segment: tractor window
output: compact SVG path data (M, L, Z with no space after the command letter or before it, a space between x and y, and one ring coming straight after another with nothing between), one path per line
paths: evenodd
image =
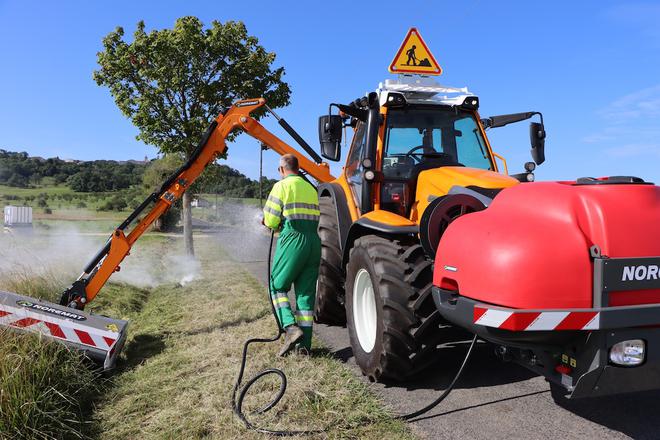
M485 142L472 113L452 108L428 108L410 107L403 109L394 109L388 112L385 145L385 152L383 158L383 171L385 178L406 179L414 177L420 170L443 166L465 166L484 169L492 169Z
M388 151L389 155L404 155L411 149L410 145L419 146L424 145L426 132L417 128L401 127L390 129L389 136ZM427 146L435 151L442 151L441 138L441 130L438 128L434 128L429 132L430 138L427 143Z
M361 163L364 154L366 143L366 124L359 122L356 128L352 142L350 152L348 156L345 168L345 174L352 192L358 208L361 208L361 201L363 173L363 167Z
M468 116L455 120L454 125L455 132L461 134L456 136L456 149L458 161L467 167L486 169L490 169L491 164L488 157L487 148L483 138L475 121L471 116Z

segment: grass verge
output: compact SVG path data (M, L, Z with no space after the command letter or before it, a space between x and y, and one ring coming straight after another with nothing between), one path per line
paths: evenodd
M173 281L148 290L114 282L106 286L89 308L96 313L130 320L129 335L116 372L108 379L102 379L86 366L76 353L37 337L0 333L0 438L44 438L236 439L262 439L263 435L246 430L231 412L230 393L238 370L243 341L249 337L275 334L275 328L266 293L260 284L220 251L211 238L196 241L197 254L202 266L198 278L183 286ZM257 345L250 353L246 378L267 367L281 367L289 376L288 392L279 405L265 415L249 417L256 424L276 429L327 429L311 438L352 439L414 438L406 425L391 418L377 399L350 370L321 347L315 349L311 358L296 355L283 359L275 357L280 344ZM181 240L154 235L140 242L145 254L164 272L176 271L178 263L164 257L168 251L181 248ZM46 275L34 281L26 274L0 286L24 294L47 297L48 292L60 292L61 280ZM279 386L278 381L267 379L254 387L245 402L246 412L261 406L274 395Z
M98 375L92 371L79 354L72 352L64 346L35 335L24 335L0 329L0 438L16 439L31 438L38 439L83 438L91 423L89 417L92 401L100 388Z
M274 334L275 328L263 287L239 266L221 253L211 240L197 241L197 253L202 262L201 277L184 287L173 284L162 286L152 292L137 316L133 321L121 373L113 377L113 385L103 398L95 414L98 429L95 436L102 439L129 438L153 439L172 438L262 439L263 435L246 430L231 412L230 394L238 369L243 341L249 337ZM351 371L321 348L315 349L312 358L295 355L282 359L275 357L280 344L266 344L255 347L250 354L246 378L271 365L281 368L289 375L289 390L279 405L263 416L250 416L255 423L277 429L328 429L318 438L402 439L413 438L407 426L389 416L380 403L354 375ZM248 411L264 404L277 390L280 383L268 379L254 387L245 403Z

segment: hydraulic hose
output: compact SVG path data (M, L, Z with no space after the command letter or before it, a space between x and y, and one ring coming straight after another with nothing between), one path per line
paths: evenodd
M244 424L247 428L258 432L275 436L292 436L318 434L324 432L324 430L274 430L258 427L249 421L243 411L243 402L245 397L251 386L255 384L259 379L269 375L277 375L280 379L280 387L274 398L262 407L252 412L252 414L262 414L268 411L278 404L286 392L287 386L287 379L285 373L281 370L277 368L269 368L259 372L245 383L241 388L242 381L246 366L249 345L253 343L266 343L278 341L285 332L280 323L272 300L270 288L271 283L269 282L268 292L269 296L268 300L271 306L271 310L277 326L277 334L270 338L253 338L246 341L243 347L241 363L238 376L232 392L232 408L234 413ZM270 281L272 250L275 232L272 230L271 234L267 262L268 277Z
M399 415L396 418L407 421L415 418L429 411L438 405L450 394L458 380L460 378L476 344L479 337L475 334L473 338L463 361L452 381L449 385L437 399L426 406L418 410L411 413Z
M318 434L326 431L326 429L312 430L273 430L257 426L250 422L243 411L243 401L251 386L255 384L259 379L269 375L277 375L280 379L280 387L276 395L262 407L252 412L252 414L263 414L276 406L283 397L287 388L287 378L284 372L277 368L269 368L261 371L251 378L241 387L246 366L249 345L253 343L266 343L278 341L285 332L279 322L274 305L272 301L269 281L268 293L271 310L277 326L277 334L270 338L255 338L249 339L244 343L239 372L232 393L232 408L234 413L244 424L247 428L261 433L279 437ZM478 339L477 335L475 334L459 369L451 382L438 398L424 407L411 413L398 415L394 417L401 420L409 421L429 411L441 403L451 392L462 375ZM272 249L274 238L274 231L271 231L267 263L268 277L270 281Z

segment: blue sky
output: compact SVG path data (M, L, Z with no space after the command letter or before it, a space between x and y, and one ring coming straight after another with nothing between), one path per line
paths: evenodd
M543 111L547 130L546 163L537 170L537 178L545 180L569 179L581 176L636 175L660 183L660 3L596 1L590 2L535 2L439 1L287 2L170 1L42 2L0 0L0 121L0 148L29 152L33 155L82 159L138 159L156 156L158 150L135 140L136 129L118 111L107 89L98 87L91 79L103 35L122 25L130 36L138 20L145 20L148 29L171 27L178 16L195 15L208 24L211 20L241 20L268 50L278 53L276 64L286 67L286 79L292 87L292 105L278 111L313 145L317 145L317 116L326 112L329 101L348 102L376 88L379 81L393 77L386 70L408 28L416 25L445 72L438 80L445 85L467 86L481 98L481 116L532 110ZM524 123L489 131L493 148L507 158L511 172L520 171L529 157L528 125ZM258 143L245 135L230 147L228 163L249 176L258 176ZM276 176L275 154L268 153L265 167L271 177ZM288 139L271 119L263 124Z

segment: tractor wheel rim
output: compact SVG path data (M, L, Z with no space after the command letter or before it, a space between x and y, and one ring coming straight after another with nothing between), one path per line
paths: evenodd
M355 329L359 342L363 350L368 353L372 350L375 344L377 329L377 313L374 290L370 275L366 269L360 269L356 275L353 291L353 317Z

